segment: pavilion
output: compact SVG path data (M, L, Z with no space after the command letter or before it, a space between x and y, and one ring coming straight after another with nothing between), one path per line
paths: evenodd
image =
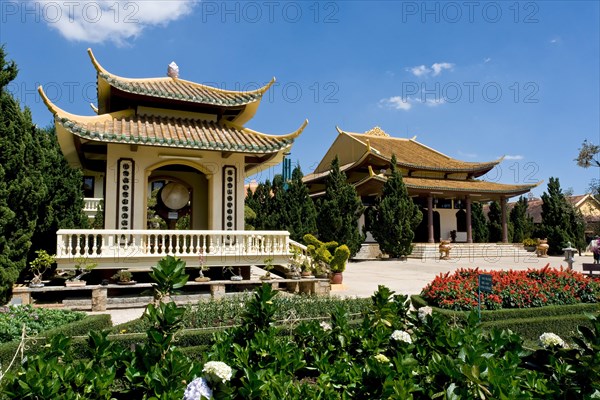
M402 174L408 193L416 204L423 210L424 218L415 235L415 242L433 243L442 239L450 238L451 232L456 230L456 242L472 243L471 206L473 201L480 202L499 201L502 207L502 234L503 242L508 242L507 216L507 199L526 193L541 183L526 185L496 183L478 179L490 171L501 162L502 158L488 162L466 162L452 158L417 141L415 136L411 139L391 137L378 126L364 133L353 133L337 128L338 135L313 173L305 176L304 180L312 197L318 197L324 194L326 178L329 174L332 160L337 156L339 160L340 170L345 173L348 181L355 187L365 206L373 205L377 196L381 194L382 188L386 181L392 155L396 156L398 169ZM362 224L366 224L363 217Z
M275 79L260 89L245 92L224 90L180 79L178 67L172 62L167 77L134 79L119 76L107 71L88 50L97 78L97 106L92 105L94 116L75 115L63 110L51 102L40 87L39 92L47 107L54 115L59 144L70 165L83 170L86 190L92 207L101 198L104 203L104 229L86 230L62 230L58 232L57 262L60 268L74 267L76 257L86 257L98 261L98 268L147 268L168 253L196 263L200 254L209 265L225 266L259 264L268 256L286 264L289 256L288 232L244 232L244 178L282 160L306 125L307 120L295 131L287 135L277 136L255 131L244 126L255 114L263 96ZM158 200L154 211L165 221L168 229L149 229L147 205L153 191Z

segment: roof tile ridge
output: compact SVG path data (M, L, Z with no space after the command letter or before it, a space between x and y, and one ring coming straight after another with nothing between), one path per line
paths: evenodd
M211 91L224 94L247 95L252 95L257 94L261 97L275 82L277 78L273 77L266 85L255 90L247 91L237 91L218 88L211 86L183 79L166 77L138 78L134 78L124 77L110 72L103 67L102 66L95 57L90 47L87 51L93 65L98 73L105 74L115 79L129 83L152 82L180 82Z

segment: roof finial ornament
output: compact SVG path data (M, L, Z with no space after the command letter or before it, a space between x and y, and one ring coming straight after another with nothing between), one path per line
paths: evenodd
M376 126L370 130L367 131L363 134L367 135L385 137L389 137L390 135L388 134L382 129L378 126Z
M173 61L168 66L167 75L172 78L176 80L179 76L179 68L177 64Z

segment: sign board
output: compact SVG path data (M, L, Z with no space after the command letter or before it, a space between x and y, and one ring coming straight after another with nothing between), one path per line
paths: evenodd
M168 219L173 220L174 220L178 219L178 212L174 211L176 212L171 211L169 212L168 213Z
M489 274L480 274L478 277L479 290L482 292L490 293L492 290L492 276Z

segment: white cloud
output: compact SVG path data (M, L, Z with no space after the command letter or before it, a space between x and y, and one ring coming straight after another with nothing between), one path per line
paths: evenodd
M93 43L113 42L118 45L122 45L140 35L145 28L155 26L164 26L191 13L198 0L145 0L141 1L121 0L84 0L59 2L52 0L28 0L32 3L38 4L44 20L50 27L58 30L60 34L68 40Z
M451 70L454 66L454 64L445 62L437 63L432 64L430 68L424 65L421 65L407 68L407 71L411 72L414 76L419 77L425 77L429 75L436 76L440 75L443 70Z
M483 61L485 63L489 63L492 59L490 57L486 57Z
M423 101L422 99L421 102L430 107L436 107L440 105L445 104L446 102L444 98L437 98L429 99L427 98Z
M380 107L388 108L407 111L412 108L411 99L407 98L404 98L400 96L393 96L393 97L382 99L379 103Z
M418 77L422 76L427 75L432 71L424 65L421 65L419 66L412 67L408 69L412 74Z
M521 155L505 155L504 158L506 160L521 160L525 157Z
M398 110L409 111L416 104L420 104L425 105L429 107L436 107L446 103L445 99L441 98L416 98L397 96L392 96L392 97L381 99L379 102L379 106L383 108L393 109Z
M445 69L452 69L454 65L455 64L444 62L442 63L434 63L432 66L433 72L433 76L437 76L438 75Z

